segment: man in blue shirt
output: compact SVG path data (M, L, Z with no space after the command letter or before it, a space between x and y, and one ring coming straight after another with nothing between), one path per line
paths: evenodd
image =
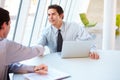
M93 39L92 38L89 34L84 28L85 27L78 25L80 24L75 23L71 23L63 21L64 16L64 12L62 8L61 7L61 6L54 4L56 5L50 5L48 8L48 19L51 24L51 26L47 27L46 26L42 33L40 37L40 39L39 44L43 46L44 48L44 46L48 46L50 50L51 53L57 52L57 42L58 30L62 31L61 32L63 42L64 41L72 41L85 40ZM97 54L95 48L97 47L93 46L90 51L90 58L95 59L99 59L99 55Z

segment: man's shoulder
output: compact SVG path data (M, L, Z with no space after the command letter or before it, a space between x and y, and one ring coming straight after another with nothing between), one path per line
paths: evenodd
M47 33L51 32L51 26L47 26L42 29L42 34L49 34Z
M65 22L65 25L69 27L74 27L75 29L75 27L79 28L83 28L84 26L77 22Z
M0 43L0 45L7 47L7 46L12 47L13 45L17 45L20 44L11 40L5 39L3 39Z
M49 25L45 27L44 26L43 30L50 30L52 27L52 25Z

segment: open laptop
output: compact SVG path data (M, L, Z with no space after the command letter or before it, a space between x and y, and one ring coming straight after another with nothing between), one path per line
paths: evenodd
M89 40L84 40L86 41L64 41L63 43L61 55L62 58L77 58L82 57L80 58L84 57L88 57L89 56L89 52L92 44L93 44L93 41Z

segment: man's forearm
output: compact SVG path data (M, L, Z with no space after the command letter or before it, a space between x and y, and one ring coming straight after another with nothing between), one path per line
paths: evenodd
M30 66L18 63L14 63L10 65L9 66L9 73L14 73L21 74L30 73L34 72L34 66Z

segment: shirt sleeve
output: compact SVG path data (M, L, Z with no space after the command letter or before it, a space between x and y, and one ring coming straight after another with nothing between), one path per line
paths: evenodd
M84 27L85 26L80 26L80 30L79 28L80 31L78 32L78 36L77 40L89 40L93 41L93 44L91 46L90 52L95 52L96 50L96 45L93 38Z
M46 37L47 33L47 29L46 28L44 29L43 30L41 34L39 39L38 44L43 46L47 45L47 35Z
M19 74L32 73L34 72L34 66L27 65L19 63L14 63L10 65L9 66L9 73L15 73Z
M36 56L41 55L44 53L44 48L43 47L38 45L33 47L30 47L24 46L18 43L11 41L8 40L6 44L6 63L9 64L16 62L22 61L28 59L32 58Z
M79 26L78 39L81 40L91 40L92 38L92 37L88 32L83 26Z

